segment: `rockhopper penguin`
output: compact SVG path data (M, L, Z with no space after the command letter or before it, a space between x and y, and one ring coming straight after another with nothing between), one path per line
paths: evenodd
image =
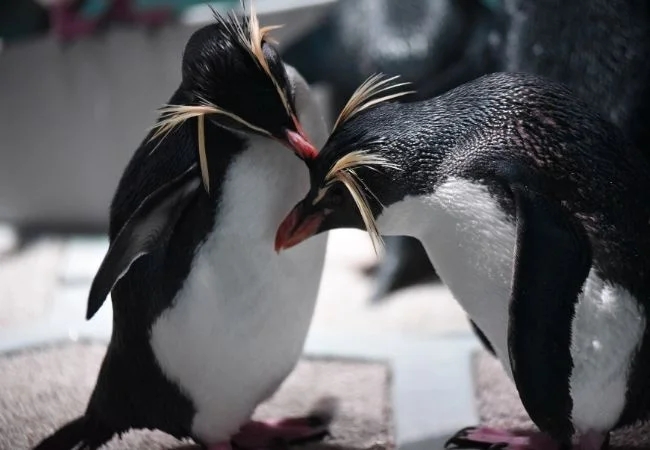
M333 5L321 22L307 34L281 52L283 59L298 69L309 83L326 82L331 89L334 112L340 110L359 84L372 74L378 72L406 77L412 82L417 92L401 100L410 101L430 98L487 73L497 71L501 18L498 2L482 0L341 0ZM381 261L364 269L375 278L370 301L376 303L386 300L389 294L402 288L425 281L437 280L436 274L420 242L410 237L390 236L385 239L385 253Z
M554 445L570 446L574 438L582 449L595 450L606 447L610 430L647 417L650 409L650 334L647 329L650 267L650 166L641 151L634 147L614 125L602 118L562 85L533 75L496 73L479 78L434 99L413 103L387 103L366 87L353 96L338 125L317 157L306 161L311 173L311 189L277 229L276 250L287 249L314 235L335 228L367 228L378 245L381 233L418 236L443 280L489 342L515 385L529 416ZM449 445L487 448L495 443L511 449L546 448L547 440L484 428L466 428L449 441Z
M195 32L184 49L181 83L164 110L156 127L136 151L122 177L112 203L110 217L110 248L93 282L88 301L88 319L99 309L108 294L112 292L113 334L85 414L65 426L35 447L42 450L95 449L115 435L133 428L159 429L179 438L190 437L210 449L228 449L231 443L244 448L267 447L273 443L324 435L328 417L291 418L274 424L249 421L256 406L273 394L294 367L300 355L313 312L323 266L326 242L323 238L279 257L272 248L277 225L309 186L308 171L298 157L313 156L327 136L323 119L306 83L296 71L284 65L266 36L270 28L260 28L253 11L242 19L216 15L216 22Z

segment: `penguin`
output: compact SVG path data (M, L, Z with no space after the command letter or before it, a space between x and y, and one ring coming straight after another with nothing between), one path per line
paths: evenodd
M119 182L110 210L110 247L90 287L87 316L89 320L112 292L113 328L110 342L85 413L37 444L37 450L96 449L113 437L130 429L158 429L178 438L190 437L209 450L227 450L233 445L243 448L267 448L274 443L323 437L327 430L330 409L273 423L250 421L255 407L272 395L298 362L314 309L324 261L326 238L278 258L273 249L275 229L309 184L308 172L299 158L313 156L327 134L321 112L302 76L283 63L268 36L269 27L260 28L253 9L242 17L215 15L215 22L195 31L185 47L182 63L182 82L161 114L157 124L134 153Z
M479 0L341 0L334 5L323 20L314 29L281 52L284 60L298 69L309 83L326 82L332 89L333 111L340 110L358 85L372 73L379 72L390 75L400 75L410 79L417 91L404 101L419 100L442 94L448 90L482 75L496 70L504 24L499 2ZM382 259L364 270L374 279L373 291L369 299L374 304L387 300L390 293L415 284L439 280L419 240L409 237L390 236L385 238L386 252Z
M280 252L323 232L338 228L366 229L379 249L382 235L410 235L420 239L445 284L482 333L517 388L524 407L543 436L479 427L463 429L446 444L464 448L541 449L541 441L567 447L575 443L583 450L606 449L610 431L648 417L650 409L650 332L648 328L650 289L650 162L623 132L565 86L549 79L526 73L495 73L478 78L431 100L409 103L391 102L389 79L374 79L355 94L339 116L338 125L316 158L304 160L310 169L311 188L278 228L274 247Z

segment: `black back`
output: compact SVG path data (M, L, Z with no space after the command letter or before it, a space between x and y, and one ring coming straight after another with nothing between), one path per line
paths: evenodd
M650 35L650 6L648 2L632 0L580 0L572 1L550 0L504 0L504 7L509 23L502 53L502 70L538 74L566 84L579 96L620 127L638 147L650 153Z

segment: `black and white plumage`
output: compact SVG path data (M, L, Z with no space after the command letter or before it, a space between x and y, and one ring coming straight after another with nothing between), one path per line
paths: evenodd
M367 228L375 234L403 234L420 238L441 277L487 339L515 384L526 410L538 427L560 444L569 445L575 434L582 448L595 450L607 445L610 430L647 417L650 410L648 382L650 378L648 316L650 252L650 164L643 154L622 133L562 85L530 74L492 74L466 84L432 100L408 104L386 103L359 112L337 128L317 158L307 161L311 174L311 189L278 230L276 249L287 248L325 230L346 227ZM476 429L463 432L452 443L473 446L498 442L513 443L509 448L533 448L505 433L489 435L490 430Z
M85 414L36 446L40 450L95 449L114 435L132 428L157 428L179 438L188 436L211 448L226 449L232 436L244 430L256 406L272 394L291 371L300 356L316 300L324 259L326 239L278 257L272 249L277 224L309 185L306 167L286 146L302 157L326 140L326 132L320 110L300 74L283 63L252 15L240 19L217 16L217 22L198 30L188 41L183 58L182 81L157 125L139 147L124 172L111 205L109 250L91 287L87 314L91 318L112 290L113 328L111 340ZM307 425L296 419L291 425Z

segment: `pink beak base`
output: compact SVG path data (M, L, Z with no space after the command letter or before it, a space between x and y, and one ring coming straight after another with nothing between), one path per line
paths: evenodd
M304 160L316 158L318 152L314 145L310 143L303 130L298 126L298 132L290 130L286 130L286 137L289 144L291 148L295 151L298 156Z

